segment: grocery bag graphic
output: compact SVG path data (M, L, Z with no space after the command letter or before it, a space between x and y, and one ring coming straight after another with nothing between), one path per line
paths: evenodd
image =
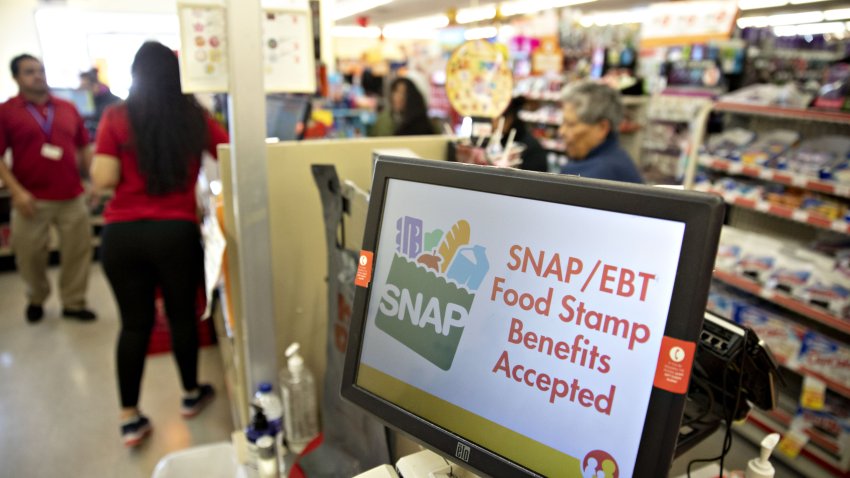
M467 251L463 247L469 242L469 224L462 220L453 227L453 232L460 224L464 234L448 234L441 245L441 252L425 250L420 246L412 246L406 237L414 237L418 243L422 237L422 222L408 216L397 222L399 234L405 240L397 239L395 252L380 300L375 321L376 326L442 370L449 370L452 364L469 317L476 290L489 267L484 247L477 245L469 248L469 254L455 254L456 251ZM434 258L443 264L438 267L428 267L422 258ZM451 254L447 254L444 244L450 242ZM449 267L453 259L458 261L453 268ZM413 251L419 253L419 257L414 257ZM406 234L414 229L416 234Z

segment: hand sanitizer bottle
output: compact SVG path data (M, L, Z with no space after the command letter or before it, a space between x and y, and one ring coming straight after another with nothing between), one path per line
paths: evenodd
M315 382L312 373L305 367L303 359L298 353L300 347L298 343L294 343L286 349L287 363L287 368L281 372L280 380L283 401L285 433L290 450L296 454L300 453L319 433Z
M762 440L760 456L750 460L745 474L745 478L774 478L775 471L769 460L770 455L780 439L780 434L774 433L767 436Z

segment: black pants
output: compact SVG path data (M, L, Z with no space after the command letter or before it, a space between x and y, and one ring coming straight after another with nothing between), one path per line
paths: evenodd
M187 221L139 221L112 223L104 227L102 234L101 258L103 267L112 288L119 307L122 325L117 344L117 373L122 407L137 407L147 350L155 318L155 291L157 287L161 289L170 329L172 348L179 369L183 390L194 390L197 386L198 338L196 304L198 289L203 278L203 256L198 225Z

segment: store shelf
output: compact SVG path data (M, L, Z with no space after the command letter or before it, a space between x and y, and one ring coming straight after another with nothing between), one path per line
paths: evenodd
M790 458L780 453L774 453L774 457L804 475L811 478L824 477L850 477L850 473L841 470L839 462L825 451L820 449L812 443L807 443L803 448L797 458ZM746 424L736 427L735 430L742 436L755 444L759 444L764 437L765 433L779 433L783 435L787 432L788 428L765 412L753 409L750 413Z
M646 152L651 153L658 154L666 156L675 157L680 157L682 153L681 150L674 148L661 148L649 146L642 146L641 149Z
M699 160L700 165L713 170L720 171L735 175L741 175L777 183L801 188L812 191L850 199L850 185L842 184L834 181L822 180L796 173L788 172L756 165L745 165L739 162L707 155L700 155Z
M799 314L843 333L850 334L850 321L836 317L819 308L805 303L777 290L763 287L758 283L750 279L725 271L716 269L713 274L715 278L726 284L762 298L779 306Z
M846 124L850 125L850 114L838 112L820 110L778 107L726 102L716 102L713 108L714 111L735 113L792 119Z
M831 454L836 455L840 454L840 446L836 439L814 428L806 430L806 434L813 443ZM773 410L767 412L763 411L760 413L763 413L772 420L780 424L786 428L790 427L794 417L791 413L777 407Z
M540 101L561 102L561 92L530 92L522 95L525 98L529 100Z
M815 213L779 205L773 204L767 201L742 197L738 194L726 192L719 189L697 185L694 189L700 191L714 193L720 195L727 203L747 209L758 211L766 214L790 220L815 227L850 235L850 224L843 220L833 220Z

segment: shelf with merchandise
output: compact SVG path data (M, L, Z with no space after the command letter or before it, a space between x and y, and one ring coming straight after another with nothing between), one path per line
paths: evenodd
M714 104L713 110L717 112L723 112L772 117L779 117L807 121L813 121L834 123L850 125L850 113L835 111L812 109L792 108L741 103L725 102L718 102Z
M841 219L833 219L817 213L772 203L765 200L746 197L736 193L727 191L709 184L700 183L694 186L693 190L717 194L721 196L727 204L740 207L814 227L850 235L850 223Z
M769 302L818 322L826 326L850 335L850 320L837 317L821 308L806 303L778 290L766 287L749 278L727 271L716 269L713 274L716 279L735 288L759 297Z
M848 472L842 469L842 464L828 453L810 442L805 444L800 451L798 456L790 457L780 452L773 455L804 475L811 478L824 477L848 477ZM736 428L736 431L755 443L759 443L764 437L764 433L779 433L784 436L791 430L766 413L756 410L752 410L747 419L747 423Z
M719 157L708 155L699 155L699 162L700 166L734 175L746 176L780 184L802 188L806 190L850 199L850 185L835 181L816 178L793 172L775 169L758 165L751 165Z

